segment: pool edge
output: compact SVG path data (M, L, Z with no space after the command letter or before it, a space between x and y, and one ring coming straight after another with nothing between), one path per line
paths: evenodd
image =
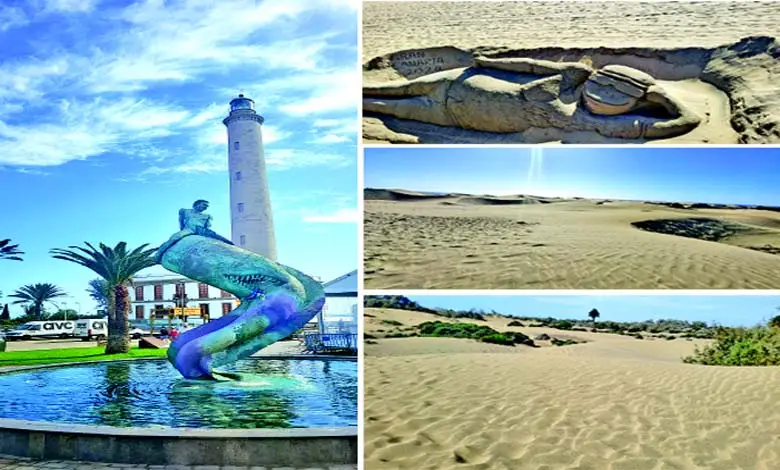
M263 429L144 428L129 428L5 419L0 417L0 454L43 460L70 460L115 463L161 465L277 466L293 466L340 465L357 464L358 427ZM0 375L31 370L114 362L165 360L165 358L131 358L127 359L7 367L0 369ZM350 356L280 355L276 356L256 356L252 359L358 360Z

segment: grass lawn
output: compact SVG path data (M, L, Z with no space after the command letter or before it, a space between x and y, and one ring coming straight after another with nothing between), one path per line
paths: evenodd
M128 353L108 355L104 354L105 346L86 348L73 348L38 350L5 352L0 353L0 367L35 365L48 364L89 362L93 361L137 358L158 357L162 358L166 357L167 349L144 349L132 348Z

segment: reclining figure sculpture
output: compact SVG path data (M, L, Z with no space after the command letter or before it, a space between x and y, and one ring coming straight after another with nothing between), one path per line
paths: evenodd
M697 127L701 121L699 117L657 83L653 77L641 71L621 65L609 65L597 70L581 63L555 62L522 58L497 58L475 57L473 67L445 70L411 80L363 87L363 110L443 126L497 133L517 133L533 128L555 128L565 131L594 131L606 137L633 139L654 139L682 135Z

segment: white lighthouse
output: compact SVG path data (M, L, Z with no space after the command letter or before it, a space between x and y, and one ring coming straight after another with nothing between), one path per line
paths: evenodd
M230 115L223 120L228 132L228 160L229 164L232 241L237 246L262 255L276 261L276 246L271 205L266 172L262 134L263 117L254 111L254 101L239 93L237 98L230 101Z

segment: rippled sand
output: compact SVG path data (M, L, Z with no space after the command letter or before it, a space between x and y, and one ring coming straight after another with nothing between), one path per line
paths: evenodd
M726 368L683 364L679 358L692 352L696 343L683 340L643 340L608 334L570 333L591 342L574 346L535 348L486 345L463 339L416 338L380 339L365 348L365 470L405 469L426 470L453 468L468 470L653 470L668 469L691 470L780 469L780 368ZM387 328L380 320L396 320L405 326L441 318L418 313L367 308L366 332ZM507 319L492 319L489 324L499 330L513 329L531 335L546 332L556 335L556 330L506 327Z
M448 45L466 49L486 45L516 48L573 47L641 47L662 48L699 46L714 47L737 41L743 37L760 35L779 36L780 2L721 1L677 2L656 1L644 2L627 1L575 2L571 1L533 2L485 2L481 1L449 2L391 2L365 1L363 9L363 61L388 53L407 49Z
M497 200L480 196L422 197L399 201L385 200L395 192L370 194L365 202L364 247L365 287L372 289L407 288L514 289L780 289L780 257L770 250L780 250L780 213L767 210L725 209L679 209L639 202L588 200L554 200L529 197L514 197ZM650 220L685 219L702 218L739 224L747 230L718 242L641 230L631 224ZM706 232L691 231L690 236L707 237Z

